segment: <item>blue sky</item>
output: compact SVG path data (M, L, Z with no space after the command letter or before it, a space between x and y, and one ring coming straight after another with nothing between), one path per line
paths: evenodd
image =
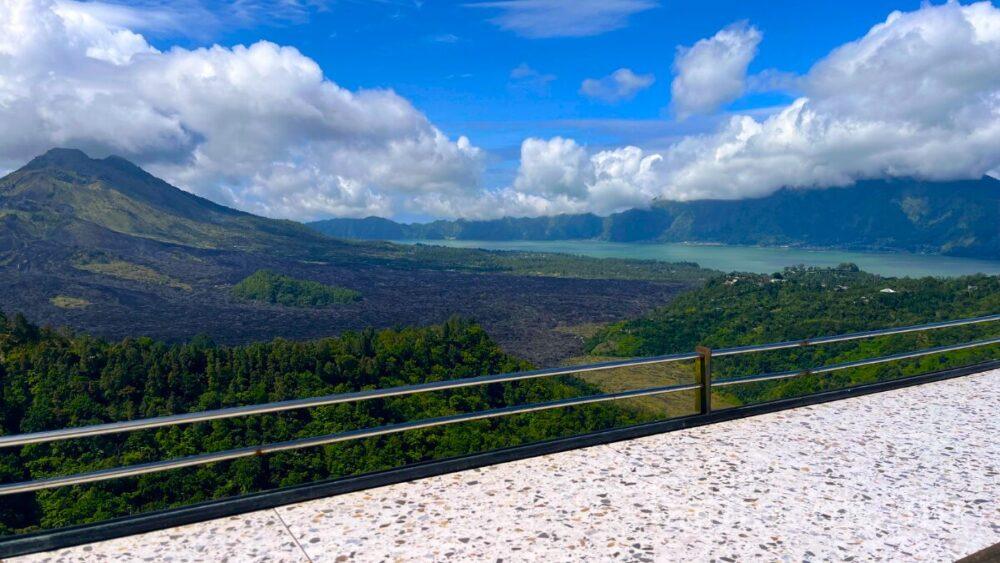
M466 135L477 145L495 153L496 183L514 176L520 144L525 137L563 135L594 146L642 143L650 138L710 129L712 121L676 122L669 111L671 71L677 46L692 44L734 22L747 20L765 35L749 72L777 69L801 75L833 48L859 37L894 10L919 9L921 1L856 0L811 2L784 0L760 1L661 1L627 16L625 26L616 27L613 20L584 36L572 36L573 30L539 29L553 37L534 37L492 21L508 12L501 7L475 6L491 2L407 1L338 1L279 22L255 21L253 25L199 30L195 37L168 33L152 39L156 45L250 44L262 39L295 47L320 64L328 77L346 88L391 88L412 102L449 136ZM657 82L631 99L609 104L580 94L582 80L605 76L622 67L654 76ZM747 96L727 106L734 111L788 104L792 96L780 93ZM523 63L551 80L519 81L511 78L512 71Z
M838 2L622 0L245 0L222 2L215 0L10 0L0 5L0 149L0 168L10 169L52 146L73 146L96 156L121 154L180 187L231 206L270 216L304 220L338 216L380 215L404 220L591 212L604 214L665 199L762 197L782 187L818 189L847 185L860 179L904 177L941 180L1000 174L1000 14L995 2L843 1Z

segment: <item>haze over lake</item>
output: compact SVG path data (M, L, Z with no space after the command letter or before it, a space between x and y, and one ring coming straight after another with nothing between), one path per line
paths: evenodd
M671 243L622 243L584 240L550 241L411 240L398 242L409 244L424 244L464 248L563 253L602 258L628 258L676 262L681 261L696 262L703 267L727 271L742 271L758 273L780 272L785 267L801 264L812 266L834 266L846 262L856 263L863 271L894 277L921 277L925 276L954 277L979 273L995 275L1000 274L1000 261L905 253L875 253L778 247L757 247Z

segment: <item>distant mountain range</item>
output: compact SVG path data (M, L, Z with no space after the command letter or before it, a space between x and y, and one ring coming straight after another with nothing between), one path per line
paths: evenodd
M764 198L737 200L702 200L686 202L658 202L647 209L634 209L604 217L591 214L565 215L534 218L508 218L484 221L439 221L423 224L403 224L376 217L361 219L331 219L308 224L319 232L340 238L399 240L432 239L491 240L560 240L589 239L620 242L692 242L774 246L785 245L862 250L902 251L1000 259L1000 180L985 176L977 181L929 182L903 179L859 182L850 187L822 189L782 189Z

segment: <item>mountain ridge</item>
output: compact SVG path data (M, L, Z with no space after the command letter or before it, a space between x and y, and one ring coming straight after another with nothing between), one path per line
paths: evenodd
M258 251L278 245L286 245L292 249L315 241L335 245L339 242L307 229L297 222L263 218L218 204L170 185L123 158L112 156L102 159L93 159L76 149L52 149L19 169L0 179L0 212L9 230L17 227L42 239L69 237L66 243L77 242L85 246L91 244L83 236L97 227L119 234L204 249Z
M572 240L588 239L618 242L691 242L773 246L797 246L859 250L901 251L1000 259L1000 180L987 176L977 180L934 182L905 179L862 181L848 187L817 189L784 188L762 198L731 200L660 201L645 209L637 208L603 217L592 214L569 214L531 218L506 218L481 221L437 221L421 224L404 224L373 217L362 219L330 219L307 224L326 235L348 238L400 240L416 239L513 240Z

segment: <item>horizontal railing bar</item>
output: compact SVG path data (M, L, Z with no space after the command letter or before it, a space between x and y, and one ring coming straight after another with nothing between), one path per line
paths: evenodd
M712 387L720 387L748 383L784 379L807 375L827 373L847 369L919 357L947 352L996 344L1000 344L1000 337L956 345L950 345L891 355L830 365L812 369L781 372L738 378L716 380L712 382Z
M987 316L962 319L920 325L916 325L822 337L758 345L753 345L713 350L711 354L715 357L738 355L807 346L821 345L884 336L948 328L973 324L1000 321L1000 314Z
M460 379L438 381L419 384L314 397L188 413L55 430L4 436L0 436L0 448L42 443L157 428L162 427L278 412L353 402L474 386L572 374L592 371L696 359L697 353L678 354L529 371L490 375Z
M234 407L189 413L14 435L0 436L0 448L26 445L150 429L178 425L338 404L474 386L619 368L697 359L698 353L685 353L510 373L490 375L355 392ZM801 340L714 350L713 356L727 356L838 342L996 321L1000 321L999 314L988 316L894 328Z
M673 385L545 402L435 418L307 438L303 438L264 445L247 447L156 462L102 470L74 475L0 485L0 496L139 475L266 454L379 436L407 431L547 410L602 402L700 389L700 384L679 384Z

